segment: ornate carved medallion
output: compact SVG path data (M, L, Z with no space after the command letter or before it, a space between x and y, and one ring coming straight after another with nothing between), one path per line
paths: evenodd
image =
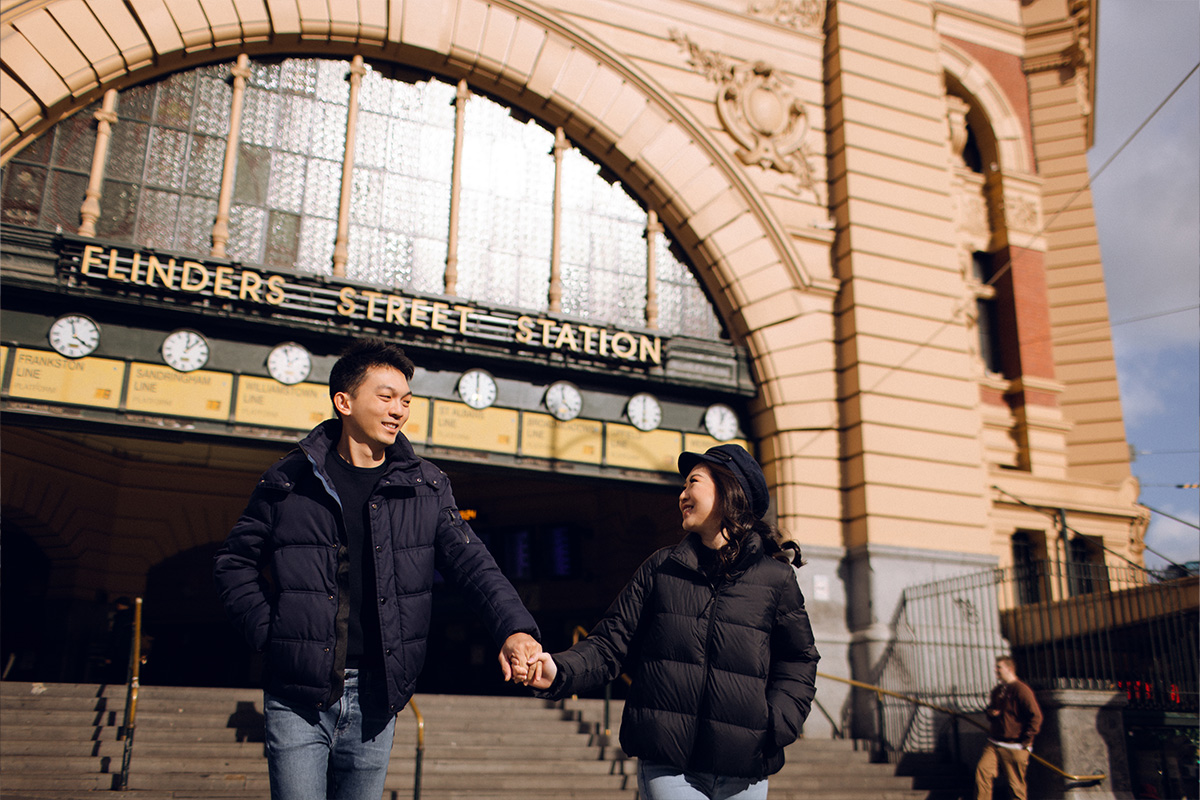
M795 176L795 184L788 187L798 194L810 190L816 197L817 191L805 139L809 129L808 116L803 104L773 66L763 61L737 62L720 53L702 48L683 33L672 29L670 38L688 53L688 63L696 71L719 85L715 100L719 117L726 130L740 146L736 153L743 163Z

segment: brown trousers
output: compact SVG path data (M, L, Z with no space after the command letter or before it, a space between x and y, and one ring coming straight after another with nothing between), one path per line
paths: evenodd
M985 745L976 770L977 800L991 800L994 780L1002 768L1014 800L1026 800L1026 775L1030 754L1028 750L1001 748L989 742Z

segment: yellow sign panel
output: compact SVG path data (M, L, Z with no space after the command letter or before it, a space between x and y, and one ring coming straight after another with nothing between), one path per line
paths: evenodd
M119 405L126 364L122 361L99 358L68 359L54 353L18 348L15 352L9 391L12 396L69 404L115 408Z
M432 441L433 445L515 454L517 450L518 411L509 409L490 408L479 410L472 409L464 404L438 401L434 405L432 428Z
M606 427L606 461L607 465L653 471L676 472L678 455L681 451L682 435L677 431L660 430L644 432L632 426L610 423Z
M739 445L749 453L753 455L748 442L742 439L734 439L726 442L722 442L710 436L702 434L684 433L684 449L693 452L702 453L711 448L723 444L732 444Z
M9 348L5 346L0 346L0 376L3 376L5 368L6 367L9 353Z
M239 378L235 416L235 421L239 423L304 430L309 430L324 420L334 416L327 388L324 384L308 383L286 385L271 379L243 375Z
M168 415L223 420L229 417L233 375L210 371L178 372L167 366L132 362L126 404L127 410Z
M426 398L413 397L410 404L409 417L401 430L411 443L424 443L429 434L429 421L430 401Z
M601 461L603 434L603 424L598 421L578 419L564 422L546 414L527 412L522 415L521 454L525 456L589 463L599 465Z

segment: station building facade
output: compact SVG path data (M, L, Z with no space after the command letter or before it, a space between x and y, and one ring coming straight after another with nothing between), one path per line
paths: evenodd
M409 440L450 474L459 501L557 648L594 621L644 557L678 538L676 454L736 440L760 458L773 491L772 517L806 554L800 577L828 674L866 680L893 638L895 608L904 587L1025 559L1140 562L1146 519L1129 466L1086 163L1094 115L1096 0L545 0L316 3L299 0L48 0L4 3L0 25L0 140L2 156L0 373L4 663L10 677L99 681L115 599L144 596L150 683L252 684L258 666L223 620L209 583L209 563L261 471L330 410L324 381L341 348L360 335L400 341L418 364ZM424 690L501 691L490 647L447 591ZM811 735L866 726L842 684L824 681Z

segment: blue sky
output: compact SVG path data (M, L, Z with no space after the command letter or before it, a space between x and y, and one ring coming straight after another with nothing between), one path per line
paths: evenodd
M1100 175L1095 174L1200 61L1200 2L1196 0L1100 0L1095 144L1088 156L1107 290L1127 438L1136 456L1131 468L1142 484L1141 503L1193 524L1200 523L1200 490L1173 487L1200 481L1200 309L1200 164L1200 73L1194 73L1168 103ZM1200 531L1155 512L1145 540L1148 546L1179 562L1200 559ZM1147 551L1147 565L1162 566L1164 560Z

